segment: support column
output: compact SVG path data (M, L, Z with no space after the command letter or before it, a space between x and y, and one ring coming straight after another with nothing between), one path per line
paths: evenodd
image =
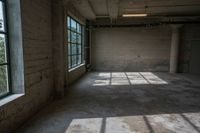
M180 29L182 25L171 25L172 29L172 33L171 44L170 61L170 73L176 73L178 68L178 59L179 51L180 35Z
M65 60L64 49L65 51L64 45L65 39L64 35L65 31L64 30L66 25L65 24L64 17L65 19L65 2L68 0L52 0L52 4L53 6L52 11L53 9L52 16L53 24L52 22L53 38L53 51L54 61L53 59L54 67L54 81L55 95L57 98L61 98L64 96L65 82L66 72L65 67Z

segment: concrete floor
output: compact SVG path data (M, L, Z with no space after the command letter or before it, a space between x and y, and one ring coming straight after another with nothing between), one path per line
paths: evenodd
M27 133L176 133L200 133L200 79L198 76L186 75L173 75L166 73L159 73L143 72L139 73L127 72L111 72L93 72L88 74L75 84L69 88L64 99L55 101L46 107L16 132L22 133L26 132Z

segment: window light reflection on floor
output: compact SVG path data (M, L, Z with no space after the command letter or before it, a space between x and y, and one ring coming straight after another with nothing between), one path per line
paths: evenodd
M200 115L199 111L194 113L180 113L164 114L142 115L126 116L112 117L92 118L88 118L72 119L72 120L69 126L66 130L65 133L133 133L152 132L166 132L187 133L185 132L199 133L199 128L198 128L200 123L197 121L196 116Z
M104 86L125 85L146 85L151 84L155 85L162 84L168 84L168 82L162 79L158 76L151 72L102 72L104 73L99 73L94 81L93 86Z

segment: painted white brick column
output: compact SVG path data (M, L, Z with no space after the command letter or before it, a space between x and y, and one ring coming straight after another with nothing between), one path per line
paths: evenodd
M177 72L178 64L179 47L180 39L180 27L181 29L182 25L171 25L172 29L172 33L171 44L170 61L170 73L175 73Z

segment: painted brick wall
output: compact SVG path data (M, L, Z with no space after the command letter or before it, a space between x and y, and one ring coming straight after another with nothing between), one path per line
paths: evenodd
M159 27L145 27L123 28L99 28L93 29L92 34L92 62L93 70L106 71L168 71L169 67L170 48L171 40L171 28L167 26L161 26Z
M23 37L24 56L25 82L25 96L22 97L0 108L0 133L8 133L19 126L28 118L35 113L45 105L49 99L53 92L53 69L52 46L52 31L51 26L52 18L51 14L52 10L51 0L21 0L22 23Z

